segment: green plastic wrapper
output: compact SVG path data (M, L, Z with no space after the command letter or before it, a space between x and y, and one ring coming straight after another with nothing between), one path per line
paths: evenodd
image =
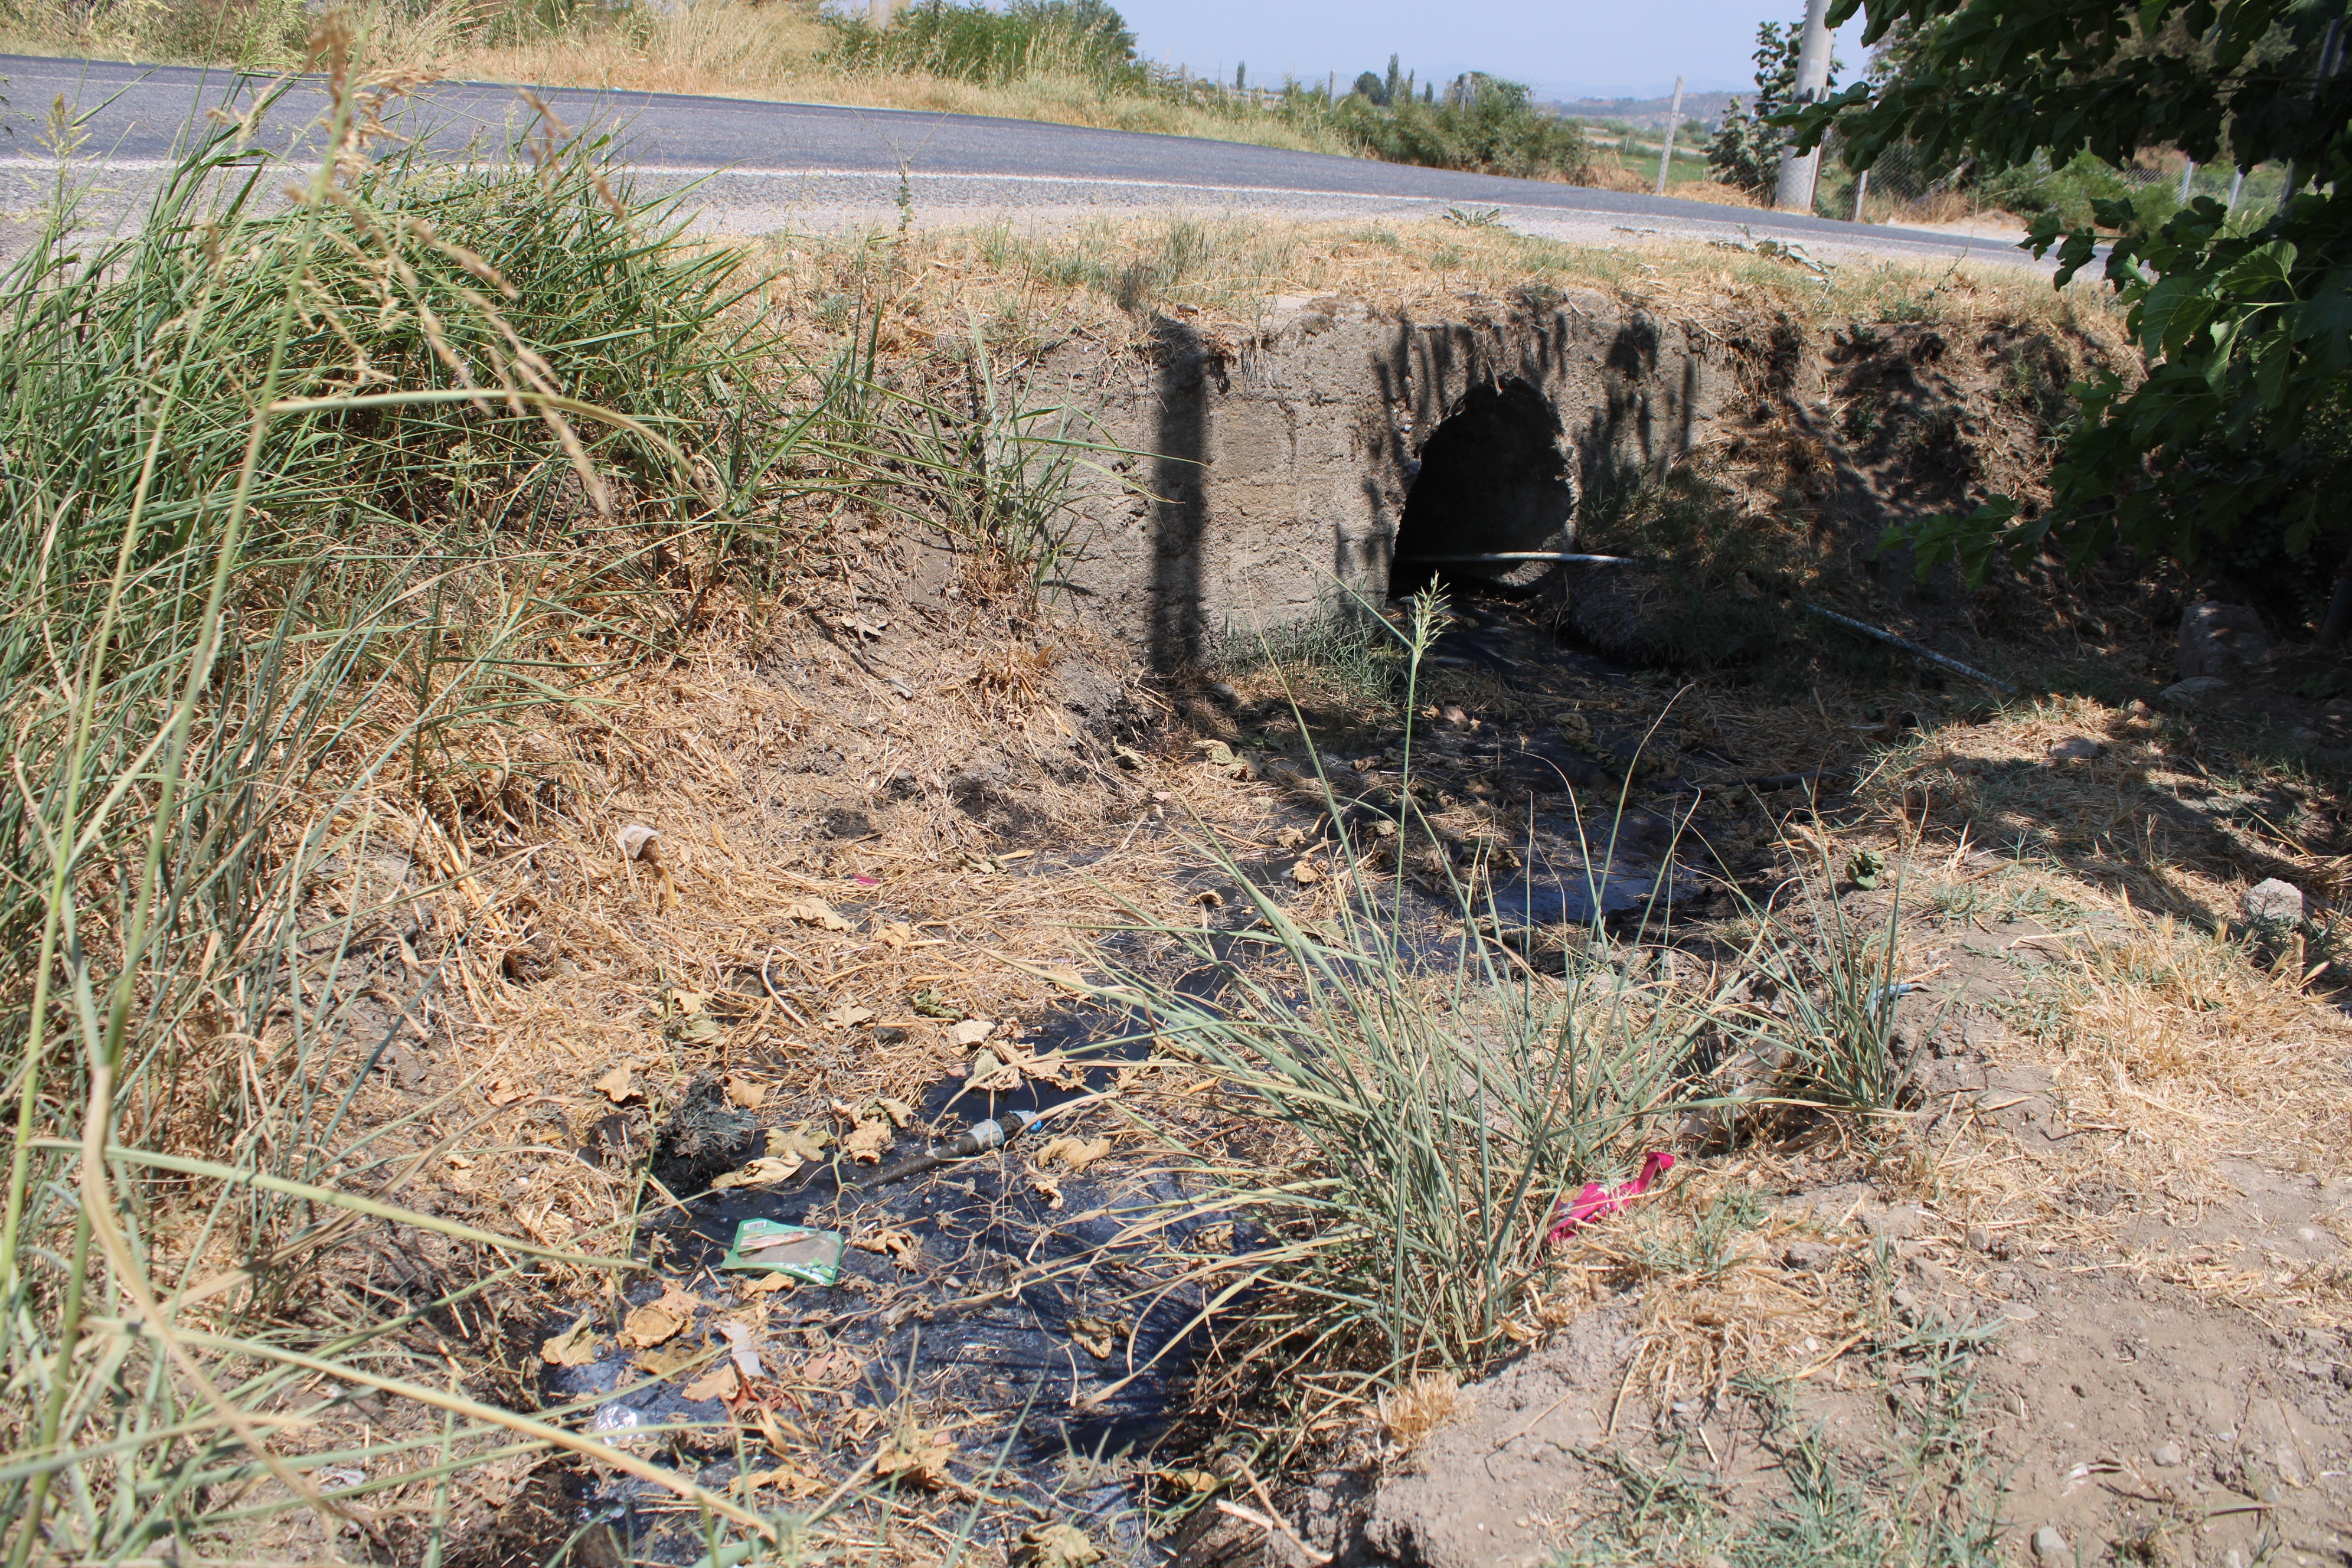
M840 1233L756 1218L740 1222L733 1242L719 1264L721 1270L779 1274L813 1285L832 1286L839 1279L844 1240Z

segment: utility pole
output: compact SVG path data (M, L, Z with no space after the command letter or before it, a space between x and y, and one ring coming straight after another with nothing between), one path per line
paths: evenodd
M1677 75L1668 121L1664 134L1656 184L1656 194L1662 196L1666 194L1670 166L1679 121L1684 93L1684 77Z
M1825 16L1829 0L1807 0L1791 107L1811 104L1823 96L1827 86L1832 39ZM1784 149L1777 182L1775 207L1811 211L1821 153L1820 146L1800 155L1792 146Z

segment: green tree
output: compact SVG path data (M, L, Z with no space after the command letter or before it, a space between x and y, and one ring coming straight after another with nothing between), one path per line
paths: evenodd
M1862 168L1904 139L1937 161L1973 158L1985 167L2066 166L2083 152L2119 167L2147 148L2174 147L2202 163L2285 164L2287 195L2273 211L2234 220L2210 196L2174 210L2169 194L2093 199L2087 223L2044 211L2027 242L2038 256L2057 250L2060 285L2095 265L2127 306L2127 322L2147 363L2144 378L2097 373L2073 388L2079 411L2063 435L2049 507L2037 514L1998 496L1967 518L1937 520L1906 533L1927 563L1957 558L1979 582L1996 562L2051 544L2077 563L2118 544L2192 563L2225 546L2297 563L2315 605L2327 546L2350 532L2335 500L2352 479L2352 443L2346 439L2352 315L2352 76L2340 71L2347 31L2342 0L1838 0L1834 21L1866 9L1866 42L1911 28L1906 68L1783 119L1807 146L1835 122L1850 164ZM2326 629L2339 635L2352 616L2352 574L2341 578Z
M1732 99L1706 153L1716 179L1758 195L1769 192L1777 179L1786 132L1769 118L1787 110L1792 101L1802 32L1801 23L1766 22L1759 26L1754 54L1756 91L1747 102ZM1832 58L1831 79L1833 84L1841 62Z
M1387 88L1381 78L1374 72L1367 71L1360 74L1353 85L1353 91L1373 104L1385 107L1389 99Z

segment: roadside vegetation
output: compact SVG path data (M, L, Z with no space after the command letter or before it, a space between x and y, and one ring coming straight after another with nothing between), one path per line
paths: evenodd
M975 0L930 0L904 6L881 28L860 11L826 12L814 0L711 4L673 8L426 3L355 6L362 55L382 68L564 86L609 87L938 110L1225 140L1453 168L1571 179L1593 174L1578 129L1534 108L1523 85L1479 73L1443 86L1400 80L1376 94L1331 92L1327 81L1252 84L1243 65L1231 83L1197 78L1143 60L1121 16L1103 0L1021 0L999 9ZM298 58L310 14L293 0L190 0L60 8L9 0L0 6L0 31L11 47L284 69Z

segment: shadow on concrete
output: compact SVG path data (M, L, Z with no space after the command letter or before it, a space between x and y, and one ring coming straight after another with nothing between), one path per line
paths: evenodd
M1187 324L1163 317L1153 323L1153 343L1159 410L1150 486L1152 497L1150 660L1154 670L1166 672L1195 664L1201 654L1201 551L1206 514L1208 379L1223 380L1223 365L1203 350L1196 331Z

